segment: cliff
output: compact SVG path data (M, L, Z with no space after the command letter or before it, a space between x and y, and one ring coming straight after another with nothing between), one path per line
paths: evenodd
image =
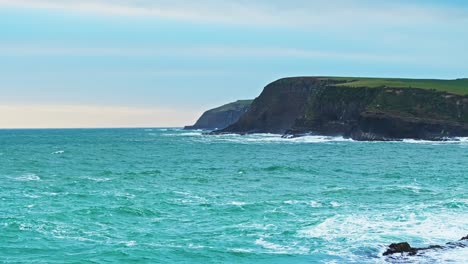
M468 136L468 79L443 80L393 79L336 77L297 77L281 79L267 85L259 97L255 99L250 108L238 121L218 133L278 133L294 136L306 134L314 134L338 136L342 136L359 140L395 140L407 138L434 140L442 140L448 137Z
M187 126L183 129L204 129L209 130L222 129L236 122L249 108L253 100L238 100L238 101L224 105L220 107L209 110L203 113L203 114L197 121L193 126Z

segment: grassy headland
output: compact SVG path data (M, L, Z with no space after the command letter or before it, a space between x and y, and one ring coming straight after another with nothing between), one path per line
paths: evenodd
M354 87L363 87L376 88L380 87L397 88L414 88L434 90L455 94L460 95L468 95L468 78L450 80L432 79L415 79L393 78L374 78L352 77L322 77L322 79L328 79L332 80L343 81L343 83L337 84L337 86Z

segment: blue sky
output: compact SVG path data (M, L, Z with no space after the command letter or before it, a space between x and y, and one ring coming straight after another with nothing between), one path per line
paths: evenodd
M211 0L187 1L171 0L0 0L0 113L0 127L163 126L179 126L192 123L205 109L238 99L255 98L267 83L284 76L315 75L438 78L453 78L468 77L468 5L466 1L381 1L239 0L235 1Z

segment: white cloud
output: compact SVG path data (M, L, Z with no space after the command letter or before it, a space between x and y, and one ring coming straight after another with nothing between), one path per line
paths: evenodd
M247 47L225 46L200 46L168 47L140 48L136 47L132 48L123 48L105 47L95 48L89 47L85 48L75 47L47 46L42 47L38 46L20 45L9 46L7 45L0 45L0 55L64 55L111 56L160 56L207 57L226 58L233 57L256 58L293 58L304 59L334 59L354 61L389 62L409 62L414 61L415 57L399 56L391 54L356 53L350 52L329 51L310 49L280 48L270 47Z
M0 45L0 55L17 56L91 56L130 57L128 56L154 57L191 58L200 59L213 58L224 60L242 58L246 60L254 58L259 59L284 59L307 60L333 60L347 62L384 63L384 64L397 63L404 65L419 65L436 64L440 66L447 66L452 67L465 65L463 53L457 57L449 56L444 53L431 53L414 51L411 53L396 53L381 51L376 52L374 51L360 52L318 49L305 49L282 47L222 46L199 46L161 47L146 48L136 47L119 48L113 47L82 47L60 46L34 46L21 44L13 45ZM166 69L157 71L151 73L159 75L171 75L178 76L222 74L226 72L214 69L207 70L197 69L184 70L180 69Z
M189 111L181 109L150 108L140 107L112 106L67 105L54 105L16 104L6 105L4 104L0 106L0 128L70 128L93 127L180 127L194 121L198 115L198 111Z
M279 26L309 28L324 26L328 28L349 28L355 26L377 27L386 26L401 26L410 27L414 25L440 24L448 24L459 26L458 22L467 21L466 9L462 10L447 6L433 6L426 4L397 3L389 1L382 2L357 0L318 1L294 0L286 1L264 0L251 1L243 0L234 1L220 0L201 0L195 1L169 0L142 0L138 1L118 0L0 0L0 6L7 6L50 9L113 15L153 17L208 23L219 23L255 26Z

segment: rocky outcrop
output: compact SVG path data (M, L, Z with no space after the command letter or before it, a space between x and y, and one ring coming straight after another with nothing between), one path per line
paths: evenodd
M187 126L183 129L202 129L209 130L222 129L236 122L249 108L253 100L240 100L235 102L224 105L223 106L206 111L197 121L193 126Z
M385 256L397 254L402 254L415 255L421 252L434 249L450 249L460 247L464 247L468 246L466 242L468 239L468 235L466 236L461 238L460 241L454 242L449 242L444 245L445 246L437 245L433 245L426 247L421 248L417 248L411 247L409 243L406 242L394 243L388 246L387 250L382 254Z
M394 243L388 246L388 249L382 254L385 256L399 253L401 254L406 253L409 255L415 255L420 251L431 249L438 249L442 248L442 246L436 245L432 245L428 247L422 248L415 248L411 247L409 243L405 242L400 242L402 243Z
M318 77L298 77L281 79L266 86L261 94L252 104L248 112L243 115L238 121L224 129L218 133L279 133L292 136L298 136L306 134L314 134L336 136L342 136L358 140L398 140L407 138L431 140L442 140L449 137L455 137L468 136L468 96L430 89L393 87L385 86L371 87L361 86L355 87L347 86L347 80Z

